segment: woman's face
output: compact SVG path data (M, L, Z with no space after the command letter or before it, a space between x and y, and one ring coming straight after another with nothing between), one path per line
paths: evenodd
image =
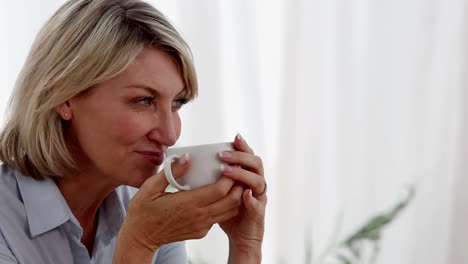
M69 131L73 140L72 152L84 174L100 177L107 184L119 185L123 184L138 187L149 177L154 174L156 170L163 160L166 148L175 144L180 135L181 127L181 122L178 111L183 104L187 102L183 92L184 84L180 73L174 60L165 52L156 48L146 47L138 57L129 66L125 71L111 79L101 83L83 95L70 99L59 111L68 110L71 114Z

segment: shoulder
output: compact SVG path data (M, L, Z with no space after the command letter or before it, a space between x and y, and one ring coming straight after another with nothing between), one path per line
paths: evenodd
M7 165L2 163L0 166L0 239L0 260L8 260L8 263L17 263L9 247L12 243L14 244L24 238L28 238L28 234L25 228L27 225L27 218L23 201L19 189L16 176L17 171Z
M2 188L2 191L0 191L0 198L4 195L13 195L17 197L20 197L17 181L15 174L17 170L3 163L0 163L0 188Z
M0 214L2 218L10 216L15 215L19 213L24 215L24 206L15 174L18 172L16 170L1 162L0 167L0 200L2 201L0 204Z
M0 231L0 261L3 261L0 263L18 263L18 262L9 248L5 239L2 233Z

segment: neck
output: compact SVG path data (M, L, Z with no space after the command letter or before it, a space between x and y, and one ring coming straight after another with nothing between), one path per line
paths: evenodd
M68 205L77 219L85 219L91 216L95 216L103 200L118 186L106 185L101 182L95 181L100 176L92 177L87 177L83 175L75 175L70 177L62 179L56 181L58 187L65 199Z
M57 180L56 183L63 196L75 217L76 217L83 230L82 242L87 248L91 256L97 225L97 213L99 208L106 197L118 186L109 184L95 179L102 179L104 178L100 175L89 173L81 173Z

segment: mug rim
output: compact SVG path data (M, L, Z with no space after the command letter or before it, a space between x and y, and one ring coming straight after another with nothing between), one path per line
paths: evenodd
M186 146L176 147L171 147L166 149L166 153L172 149L184 149L189 148L204 147L208 147L216 145L221 145L232 144L230 145L234 147L234 142L222 142L218 143L203 144L195 145Z

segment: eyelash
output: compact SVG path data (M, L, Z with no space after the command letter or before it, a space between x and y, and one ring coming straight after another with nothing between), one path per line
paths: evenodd
M140 99L136 100L136 104L137 103L145 105L150 105L148 104L153 102L155 98L153 97L147 97Z
M146 98L138 99L136 102L140 104L144 103L142 104L146 106L147 106L151 105L148 103L152 103L155 99L155 97L144 97ZM185 98L180 99L176 100L175 99L176 106L174 106L178 109L182 108L181 107L189 102L189 100Z
M177 103L177 107L179 107L179 108L188 103L189 101L188 99L184 98L180 99L179 99L175 101Z

